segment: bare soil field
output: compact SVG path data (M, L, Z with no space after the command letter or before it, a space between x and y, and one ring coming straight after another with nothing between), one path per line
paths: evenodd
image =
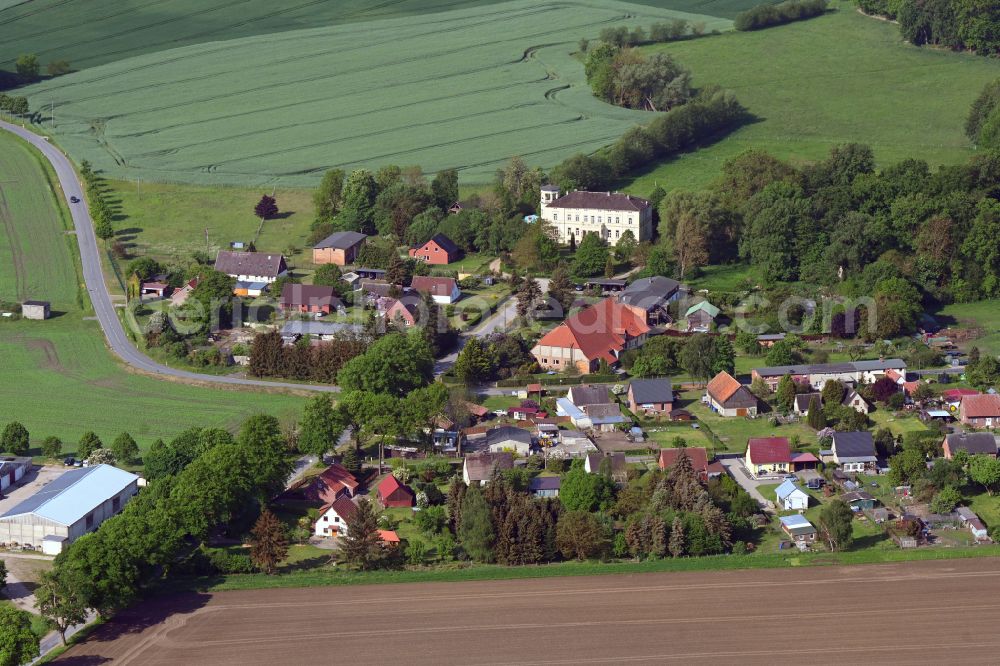
M180 595L148 602L118 616L58 660L64 664L300 664L331 663L484 664L722 663L771 664L792 659L815 664L994 664L1000 641L994 630L1000 620L1000 571L994 558L977 559L864 566L754 571L656 574L484 582L338 587Z

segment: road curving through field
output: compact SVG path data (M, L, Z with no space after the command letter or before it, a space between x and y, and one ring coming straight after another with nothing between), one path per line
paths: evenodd
M83 189L68 158L45 138L23 127L0 121L0 127L24 139L37 149L52 166L58 177L60 186L67 201L75 195L82 203L69 205L82 260L84 282L96 316L111 350L126 364L142 372L162 378L239 388L243 387L325 392L340 391L337 386L264 381L239 377L206 375L168 367L153 360L138 350L127 336L110 297L101 265L100 254L92 219L84 202Z

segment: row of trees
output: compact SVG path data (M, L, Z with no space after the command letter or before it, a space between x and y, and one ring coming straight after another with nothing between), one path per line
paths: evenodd
M639 349L627 351L623 356L622 364L632 376L643 378L666 376L683 372L699 380L708 380L720 372L734 373L735 364L735 351L729 338L724 335L713 336L705 334L697 334L686 337L655 336Z
M57 557L52 573L44 578L45 597L52 605L41 611L61 630L80 621L80 614L90 607L106 617L134 601L145 586L155 581L189 553L219 525L237 525L246 514L253 515L276 493L282 490L291 466L286 455L285 443L277 419L267 415L255 415L245 421L235 439L212 436L210 445L184 465L178 465L175 473L157 477L115 517L104 522L96 532L83 536Z
M927 44L942 46L953 49L965 49L972 50L981 55L992 55L1000 52L1000 17L997 13L995 4L990 0L856 0L857 5L866 13L885 17L897 21L903 38L918 46Z
M326 383L333 383L346 363L366 350L369 344L367 337L351 334L340 334L332 340L313 345L307 335L293 345L285 345L278 330L255 335L249 350L249 373L258 377L278 377Z
M734 20L735 30L744 31L756 30L772 26L810 18L821 15L827 10L829 0L786 0L777 4L763 4L739 13Z
M105 193L106 189L102 177L95 172L87 160L83 160L80 165L80 174L84 180L90 213L94 223L95 234L99 239L107 241L113 237L115 233L113 225L113 213Z
M27 98L23 96L10 96L0 93L0 112L4 112L23 117L29 115L29 104Z
M975 144L984 149L995 150L1000 149L1000 78L985 85L982 91L970 108L965 127L966 136Z
M698 36L703 34L705 30L705 24L700 22L696 23L691 23L684 19L677 18L669 22L658 22L651 25L648 31L641 26L636 26L630 30L627 26L618 26L603 28L598 35L601 43L613 45L620 48L637 46L652 43L661 43L679 40L689 36ZM580 52L587 53L589 46L589 40L583 38L580 42Z
M107 449L95 432L88 431L81 438L77 446L76 455L80 460L89 460L95 463L102 462L110 464L120 463L125 464L135 464L139 462L139 446L129 433L125 432L120 433ZM17 421L7 423L0 437L0 450L16 456L24 456L30 451L30 433L24 425ZM43 439L40 449L42 455L49 458L56 458L64 451L63 441L54 435Z

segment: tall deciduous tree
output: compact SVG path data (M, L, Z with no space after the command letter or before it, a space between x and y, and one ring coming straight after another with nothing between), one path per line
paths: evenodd
M840 500L833 500L823 507L817 521L817 526L822 537L832 551L845 550L850 547L853 541L853 530L852 525L853 513L850 507L844 502Z
M115 456L116 460L124 464L132 464L138 460L139 456L139 448L137 444L128 432L122 432L116 438L111 445L110 449Z
M23 82L28 83L35 81L39 78L40 68L40 63L37 56L33 54L23 54L16 59L15 64L16 72Z
M65 567L59 567L41 575L38 585L34 592L36 607L41 615L54 625L59 633L63 644L66 645L66 631L72 626L85 622L87 618L87 603L82 591L86 588L86 581L81 580L79 570Z
M18 666L29 662L39 655L39 638L31 631L31 616L28 612L19 610L12 605L0 606L0 666Z
M4 451L6 451L18 456L24 455L29 449L30 445L30 438L28 430L19 422L14 421L7 424L0 439L0 447Z
M317 220L322 221L331 219L339 212L344 184L344 172L339 169L332 169L325 172L319 187L313 196Z
M301 429L298 440L298 447L303 452L320 456L335 447L343 427L331 400L327 395L319 394L310 398L303 410L303 415L300 425Z
M713 370L716 348L712 337L704 334L697 334L690 337L681 350L679 356L679 360L683 369L695 378L705 380L709 379L714 375Z
M99 437L92 431L88 431L80 439L77 447L76 456L82 460L87 459L93 451L99 448L103 448L103 444Z
M1000 461L992 456L982 455L974 455L969 458L969 478L974 482L983 486L987 491L991 497L1000 485Z
M575 558L581 561L598 556L607 550L608 544L608 537L598 517L594 514L584 511L566 511L558 519L556 542L563 555L568 558Z
M529 316L534 310L534 308L541 296L541 290L537 281L532 277L528 275L521 283L517 290L517 312L518 316L523 318Z
M271 575L275 572L277 564L286 558L288 554L288 541L285 527L271 511L264 508L251 531L251 539L250 558L263 573Z
M606 265L608 254L608 249L604 240L596 233L587 233L579 243L573 262L573 274L582 277L589 277L601 275Z
M439 171L431 183L431 191L436 205L443 210L445 210L458 200L459 193L458 184L458 174L456 169L447 169Z
M433 377L434 360L426 340L420 336L395 333L380 338L363 354L349 361L338 374L338 383L346 391L360 390L402 397L413 390L427 385Z

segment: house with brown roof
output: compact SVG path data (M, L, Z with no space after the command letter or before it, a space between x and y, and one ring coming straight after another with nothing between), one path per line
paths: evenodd
M280 303L283 312L316 313L328 314L345 309L344 305L332 287L316 285L305 285L293 283L288 283L283 286Z
M179 307L185 303L200 281L200 277L195 277L173 292L170 297L171 305L174 307Z
M624 452L616 452L605 454L598 452L587 454L584 459L584 470L590 474L602 473L602 467L606 464L612 478L617 485L624 485L627 481L627 462Z
M305 491L304 496L308 499L318 500L329 504L341 496L353 497L360 488L360 483L352 473L338 463L334 463L316 477L312 481Z
M706 390L706 398L711 409L720 415L725 417L742 416L756 416L758 412L758 400L750 391L731 375L723 370L708 383Z
M543 369L550 370L561 370L574 365L583 375L596 371L602 359L612 366L618 364L620 354L627 350L639 347L644 344L650 331L644 317L611 298L607 298L590 307L575 313L542 337L532 349L532 354Z
M349 523L357 511L357 507L351 497L344 495L324 505L319 511L319 516L314 526L314 535L320 537L333 537L346 536Z
M501 471L513 468L513 454L506 452L485 452L468 456L464 459L463 468L463 479L468 486L474 483L485 485L491 480L495 471Z
M969 433L961 432L949 434L945 437L942 443L943 457L950 460L958 451L963 450L970 455L986 455L996 458L998 451L997 437L990 432L975 432Z
M411 288L423 295L430 295L433 301L440 304L450 304L458 301L461 297L461 291L455 279L448 277L414 276L411 282Z
M747 469L754 477L789 472L792 456L789 440L783 437L749 438L744 462Z
M407 507L412 507L415 503L415 494L409 487L401 483L394 475L390 474L383 479L376 487L376 491L380 502L384 508Z
M959 410L959 420L966 425L978 428L995 428L1000 427L1000 395L994 394L983 394L981 395L969 395L962 398Z
M573 191L563 195L560 188L554 185L542 185L541 190L540 217L551 225L556 231L559 242L568 244L572 238L579 242L586 233L597 233L608 245L616 245L625 232L629 231L636 240L641 242L651 240L653 235L652 205L645 199L619 192L593 192L581 190Z
M287 272L287 265L284 258L281 254L257 252L247 252L219 251L215 264L215 270L226 274L240 282L249 283L272 283Z
M408 251L409 256L432 265L445 265L458 260L461 255L460 249L452 240L443 234L438 233L425 243L412 247Z
M314 264L334 264L338 266L344 266L354 262L367 238L365 234L352 231L338 231L328 236L315 245L312 252L312 260Z
M420 307L419 300L409 296L404 296L398 299L387 298L383 299L379 299L378 309L384 312L384 316L387 323L394 324L401 322L406 327L410 327L416 325L420 316Z
M685 448L667 448L661 449L658 462L660 470L665 471L673 465L680 456L686 456L691 463L692 467L702 481L707 482L709 477L709 463L707 450L703 447L687 447Z

